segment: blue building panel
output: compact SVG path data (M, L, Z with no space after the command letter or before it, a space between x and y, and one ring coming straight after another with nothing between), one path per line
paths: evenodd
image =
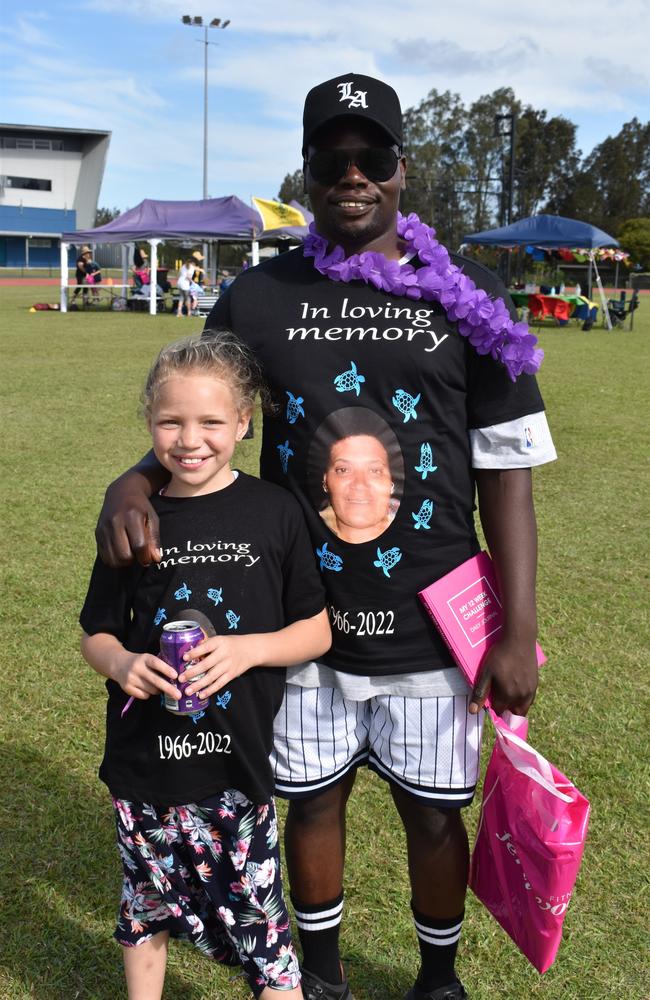
M54 237L59 237L62 232L76 230L76 210L34 208L15 206L0 205L0 234L17 233L40 235L50 234Z
M29 241L29 258L27 254L27 238L18 236L0 236L0 268L8 267L12 268L37 267L43 267L58 268L60 263L60 241L55 237L48 238L51 243L49 247L34 246L34 241ZM76 259L76 253L73 247L68 249L68 267L74 267Z

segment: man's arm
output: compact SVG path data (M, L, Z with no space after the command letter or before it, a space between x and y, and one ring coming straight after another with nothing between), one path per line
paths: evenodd
M489 695L494 712L501 714L507 709L518 715L525 715L533 702L537 686L538 672L535 643L537 632L535 589L537 553L537 534L532 492L532 475L530 469L475 470L481 521L500 587L504 611L504 624L501 638L487 653L472 696L470 712L477 713Z
M169 480L169 474L150 451L135 465L108 486L95 533L99 557L111 567L116 568L130 564L134 558L143 566L159 560L159 528L158 517L148 499Z

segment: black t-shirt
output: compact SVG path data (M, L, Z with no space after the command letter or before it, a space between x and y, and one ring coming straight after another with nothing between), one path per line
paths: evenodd
M297 620L312 617L324 608L324 596L301 510L287 491L241 473L227 489L189 499L156 496L152 501L160 517L162 557L160 564L112 571L97 559L79 622L88 635L103 631L115 635L130 651L158 653L163 624L192 617L191 608L208 616L218 634L231 635L275 631ZM212 696L203 716L178 716L165 709L159 696L134 701L123 717L127 696L115 681L107 681L108 698L105 754L99 774L115 796L168 805L197 801L227 788L238 788L253 801L266 802L274 789L268 756L271 749L273 721L283 695L285 672L282 668L253 668Z
M302 504L327 590L334 643L324 661L335 669L363 676L418 672L452 666L452 660L416 596L418 591L478 551L473 519L474 489L468 430L504 422L544 409L535 378L525 375L512 384L503 365L477 354L438 305L389 295L361 282L339 283L326 279L298 249L244 272L214 306L205 328L229 324L258 354L279 409L265 418L261 457L261 477L289 487ZM456 257L476 284L494 296L508 296L502 284L487 269Z

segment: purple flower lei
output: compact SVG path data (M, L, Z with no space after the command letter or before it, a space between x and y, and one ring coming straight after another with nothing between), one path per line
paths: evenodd
M398 212L397 233L405 241L407 254L412 257L417 255L422 265L418 268L387 259L383 254L369 251L347 257L342 247L337 245L329 254L327 240L318 234L313 223L303 245L304 256L314 258L314 265L318 271L334 281L361 280L384 292L417 300L434 301L442 305L450 321L456 322L459 333L468 339L479 355L489 354L504 365L513 383L521 373L534 374L540 367L545 352L535 346L538 340L529 330L527 324L513 321L502 298L492 299L451 261L447 249L436 240L434 229L421 222L415 212L405 216Z

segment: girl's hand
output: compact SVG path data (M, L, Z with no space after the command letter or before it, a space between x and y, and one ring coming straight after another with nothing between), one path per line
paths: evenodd
M172 682L176 680L177 674L175 669L153 654L147 653L137 654L124 650L113 670L111 676L129 696L139 699L146 699L155 694L163 693L177 700L181 697L180 692Z
M259 662L256 652L258 645L255 636L215 636L205 639L184 658L191 661L194 656L202 656L201 660L195 663L179 676L179 680L183 683L190 681L199 674L205 674L199 681L190 685L184 692L189 696L198 691L201 698L207 698Z

